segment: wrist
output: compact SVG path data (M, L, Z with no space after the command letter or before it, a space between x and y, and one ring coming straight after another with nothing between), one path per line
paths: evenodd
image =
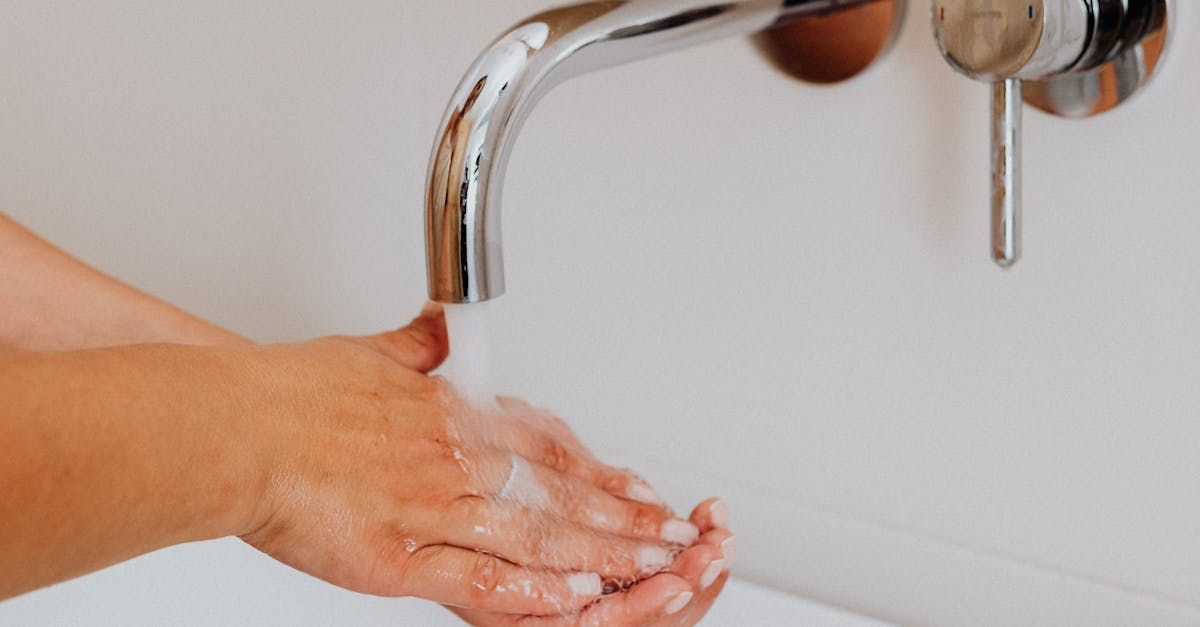
M230 432L240 433L237 465L243 478L231 493L229 515L223 535L253 537L268 527L277 516L281 497L298 473L297 462L310 447L304 443L301 416L319 411L312 406L322 397L318 390L319 384L306 369L313 362L302 354L303 344L292 345L246 346L232 349L245 372L238 383L239 410L231 418L235 423Z
M286 423L290 398L287 370L270 347L238 346L203 350L214 352L218 365L213 369L215 394L224 399L221 412L204 409L200 412L210 418L198 430L207 443L208 473L202 473L211 480L207 487L209 515L201 516L202 526L194 531L198 539L212 539L229 536L244 536L261 527L270 514L270 495L272 483L279 480L278 454L283 448L281 429Z

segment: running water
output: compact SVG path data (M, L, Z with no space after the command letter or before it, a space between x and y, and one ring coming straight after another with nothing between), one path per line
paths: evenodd
M483 409L493 409L496 405L495 396L491 379L491 348L489 324L492 305L490 301L468 304L448 304L444 306L447 328L450 344L450 354L443 370L446 378L453 384L460 395L473 404Z
M443 305L451 353L440 372L472 407L456 416L456 428L460 430L466 442L494 449L507 450L512 445L496 430L508 428L518 417L511 415L504 416L496 398L492 375L491 321L494 313L491 301L481 303ZM493 496L502 508L491 517L475 521L473 529L480 537L491 537L499 529L519 528L517 520L530 510L552 509L553 501L547 488L539 479L535 465L516 452L509 452L507 460L482 463L478 460L470 461L456 448L455 457L464 471L482 485L492 485L496 489ZM632 564L620 575L602 575L596 572L567 573L568 588L578 595L593 596L627 589L636 583L667 568L684 548L653 542L641 542L626 546L610 546L611 558L615 564ZM629 486L629 497L646 502L661 502L653 490L639 480ZM526 579L520 586L514 584L498 589L497 593L516 592L529 596L537 594ZM609 512L588 511L598 529L607 524ZM541 597L565 614L563 600L551 595ZM688 526L684 539L689 546L698 534L688 523L674 521ZM504 503L515 502L521 509L508 509ZM526 416L532 426L538 424L532 416Z

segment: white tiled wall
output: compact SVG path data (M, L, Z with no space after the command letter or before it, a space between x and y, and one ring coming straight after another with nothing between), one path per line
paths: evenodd
M531 120L514 154L505 201L510 293L496 307L503 387L563 412L598 449L644 469L683 502L716 491L730 499L738 526L741 575L879 617L923 624L1200 624L1200 255L1198 83L1200 14L1187 4L1165 74L1145 97L1105 118L1073 123L1030 112L1026 138L1026 259L1004 274L987 260L986 89L954 76L936 54L924 16L927 0L918 0L894 54L862 78L838 87L806 87L772 72L743 41L727 41L579 79L552 93ZM104 2L21 2L6 4L0 39L0 206L81 256L129 280L264 341L379 329L405 320L423 298L421 202L425 162L441 108L463 68L500 27L545 6L541 0ZM322 602L290 585L283 568L261 567L253 577L295 608ZM227 574L211 559L180 573L163 594L186 595L190 583Z

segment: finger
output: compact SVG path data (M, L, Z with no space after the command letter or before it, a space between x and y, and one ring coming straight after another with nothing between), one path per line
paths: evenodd
M406 596L415 596L450 605L510 614L541 615L559 615L577 611L600 597L602 590L601 578L596 573L558 573L519 567L492 555L448 545L435 545L421 548L411 554L404 566L402 590Z
M727 561L720 550L718 541L728 532L717 530L703 536L698 543L681 554L669 570L687 581L692 587L693 595L680 611L660 618L652 624L656 626L679 625L694 625L704 616L724 585L728 577Z
M697 592L709 588L725 569L725 561L718 545L699 543L682 552L670 566L669 571L681 577L692 585Z
M726 563L727 568L732 565L734 559L736 547L735 536L730 530L724 529L714 529L701 536L698 542L700 544L706 544L718 547Z
M475 495L512 501L532 508L544 510L576 523L604 532L629 538L662 542L683 546L691 545L699 535L699 530L690 522L673 518L662 508L613 496L585 481L530 461L515 453L494 450L487 452L477 452L470 455L467 464L476 471L471 473L470 488Z
M475 625L511 627L520 626L544 627L621 624L653 625L658 627L694 625L707 613L727 582L729 575L728 570L720 571L711 582L704 586L705 574L712 570L716 544L704 540L716 541L729 535L727 531L716 531L702 537L700 544L683 552L672 567L672 573L692 588L689 595L680 587L655 600L651 590L642 589L667 575L658 575L634 586L627 591L607 596L577 615L562 617L526 617L451 609L465 620Z
M680 612L687 606L694 594L687 582L674 575L664 573L648 579L627 590L606 597L577 614L566 616L501 616L491 613L474 610L455 610L456 614L471 624L488 626L559 627L566 625L581 627L612 625L645 625Z
M664 544L634 540L594 530L546 512L507 501L481 498L468 498L455 501L448 516L441 512L438 521L429 525L441 543L473 548L495 555L522 567L569 572L596 572L605 580L632 581L668 568L678 551Z
M561 473L539 464L533 464L533 470L540 483L545 486L550 501L550 510L566 518L608 533L633 538L648 540L659 540L679 546L690 546L699 536L699 529L688 521L677 519L661 507L616 497L577 477Z
M642 581L628 590L606 597L582 612L575 624L582 626L633 625L645 625L680 612L688 605L695 594L688 582L672 574L664 573ZM545 618L529 622L536 627L542 627L553 623Z
M728 519L727 506L723 500L716 498L711 498L703 501L693 510L689 518L692 523L702 532L706 532L714 528L728 528L729 524Z
M449 351L448 338L442 306L436 303L429 303L413 321L403 328L381 334L360 338L367 344L404 367L424 373L432 371L444 361Z
M665 506L664 502L644 480L631 471L607 465L595 458L565 427L554 426L554 421L539 418L531 422L523 416L513 418L506 424L510 427L499 432L496 445L509 449L532 461L589 482L612 495L654 505Z
M694 595L681 611L652 623L652 627L689 627L698 623L708 612L728 581L729 575L726 571L710 587Z

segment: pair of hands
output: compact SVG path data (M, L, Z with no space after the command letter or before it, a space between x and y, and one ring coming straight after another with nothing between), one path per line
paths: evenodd
M676 518L646 483L629 471L608 466L594 457L561 420L514 399L499 399L497 408L484 410L462 401L445 380L427 375L447 356L446 331L440 309L432 306L405 329L364 338L339 337L262 349L262 368L288 398L303 400L272 420L273 458L263 491L242 536L249 543L285 563L342 587L369 594L421 597L443 603L462 618L476 625L691 625L704 615L725 583L734 548L722 501L711 499L698 505L687 520Z
M702 502L687 520L676 519L640 478L597 461L560 420L518 402L504 399L493 412L463 404L446 382L428 375L448 353L442 312L433 307L403 330L366 338L331 338L293 345L260 346L104 275L65 254L0 213L0 373L0 440L6 445L0 468L0 599L73 577L173 544L235 534L288 564L336 584L368 594L420 596L445 603L466 620L483 625L536 624L691 624L700 619L724 584L733 549L722 504Z

